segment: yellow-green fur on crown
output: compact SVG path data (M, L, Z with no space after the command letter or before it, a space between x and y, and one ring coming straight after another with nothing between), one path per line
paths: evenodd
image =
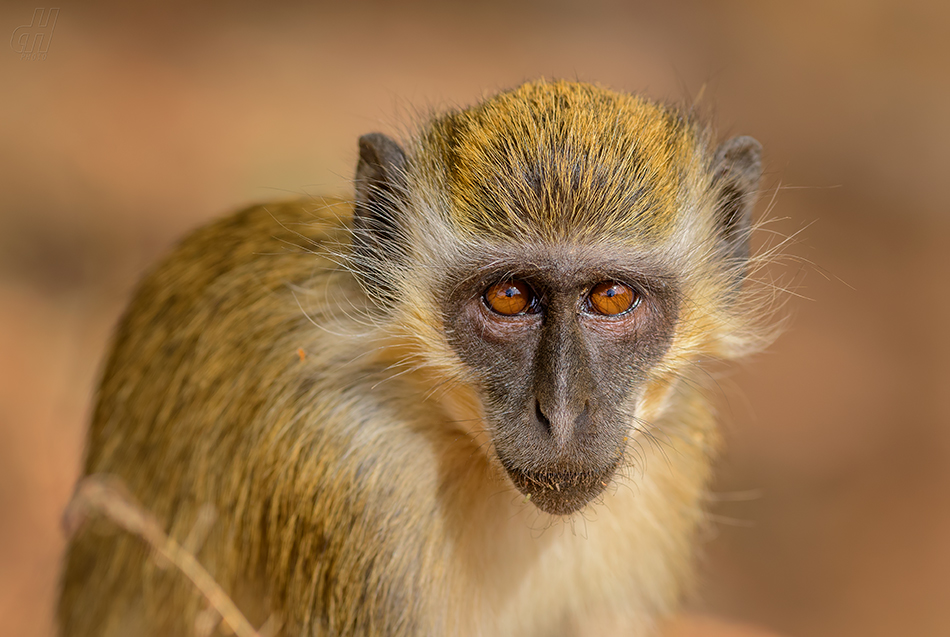
M675 218L685 181L700 174L703 167L696 149L702 135L679 111L592 85L562 81L548 82L541 80L498 95L469 110L449 114L435 120L423 137L423 144L438 165L444 166L444 178L451 203L451 219L461 231L522 236L542 228L553 235L547 239L593 237L604 232L667 235Z

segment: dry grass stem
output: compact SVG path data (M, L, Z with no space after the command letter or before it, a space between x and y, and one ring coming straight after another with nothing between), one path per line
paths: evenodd
M92 475L82 480L66 509L63 521L68 534L73 535L90 513L102 515L128 532L138 536L147 542L160 557L176 566L197 588L207 600L214 612L218 613L227 626L239 637L263 637L250 623L227 594L195 557L193 553L165 534L155 519L134 500L119 480L113 477L98 475Z

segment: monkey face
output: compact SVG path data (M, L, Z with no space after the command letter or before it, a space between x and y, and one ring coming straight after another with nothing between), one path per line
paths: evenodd
M619 248L537 245L526 249L500 250L458 286L444 304L444 319L452 348L473 373L483 399L487 422L497 456L515 486L540 509L563 516L577 511L602 492L622 463L627 438L636 420L634 406L653 368L670 346L678 309L671 279Z
M602 492L622 464L627 438L637 422L636 404L657 379L682 311L683 340L712 341L729 317L745 273L751 212L761 171L759 142L746 137L734 138L713 151L704 132L689 117L636 98L578 84L541 82L503 93L473 109L448 114L429 123L408 154L396 142L378 133L361 137L350 266L380 307L410 307L425 318L416 323L423 346L436 350L433 359L443 363L445 341L465 366L480 395L496 455L515 486L543 511L564 515L576 512ZM442 313L439 327L432 310Z

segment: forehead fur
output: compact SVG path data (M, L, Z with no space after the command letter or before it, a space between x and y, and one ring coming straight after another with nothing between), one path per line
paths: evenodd
M500 94L468 110L451 113L435 120L421 140L429 157L438 158L439 178L450 200L453 225L462 232L499 234L522 239L529 236L550 240L595 238L605 233L616 239L669 235L677 213L703 169L703 137L695 126L678 111L629 95L616 93L596 86L577 83L539 81Z

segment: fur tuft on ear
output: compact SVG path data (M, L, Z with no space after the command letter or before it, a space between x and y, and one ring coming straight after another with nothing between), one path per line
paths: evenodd
M353 225L354 234L353 245L355 269L366 283L383 291L390 287L384 274L386 270L383 264L401 260L403 251L400 236L401 217L405 199L405 178L406 156L404 150L394 140L380 133L370 133L359 138L360 157L356 171L355 186L356 195Z
M716 193L717 205L717 218L727 258L744 262L749 258L749 238L752 212L758 192L758 188L762 170L761 163L761 144L750 136L741 136L730 139L721 144L715 152L713 186Z

